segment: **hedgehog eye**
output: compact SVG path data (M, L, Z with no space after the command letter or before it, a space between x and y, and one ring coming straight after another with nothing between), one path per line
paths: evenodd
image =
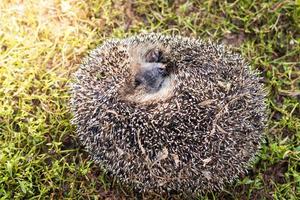
M166 77L168 74L166 70L166 68L159 67L158 69L157 69L159 74L163 77Z
M148 51L145 56L145 61L148 62L160 62L162 59L163 58L163 54L161 50L157 49L152 49Z
M137 87L140 85L141 85L142 81L140 79L136 78L134 81L134 86Z

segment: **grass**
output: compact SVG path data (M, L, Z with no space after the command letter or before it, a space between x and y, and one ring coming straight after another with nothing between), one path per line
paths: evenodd
M123 188L90 161L78 142L74 133L74 127L70 125L71 114L68 105L69 95L67 86L72 72L77 68L81 58L91 49L106 39L113 37L124 37L137 33L151 31L172 34L179 34L222 42L232 46L237 51L241 52L254 68L260 70L269 93L267 101L270 112L265 142L254 166L247 176L228 187L223 192L206 194L198 199L296 199L300 197L300 21L300 1L285 0L281 1L267 0L251 1L245 0L227 1L207 0L199 1L161 0L111 1L103 0L85 1L81 0L67 1L52 0L48 1L16 1L2 0L0 4L0 199L126 199L135 197L132 192Z

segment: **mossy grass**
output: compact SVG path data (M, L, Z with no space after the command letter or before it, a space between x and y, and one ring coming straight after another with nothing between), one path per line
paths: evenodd
M227 1L207 0L200 1L160 0L113 1L105 0L85 1L81 0L67 1L13 1L3 0L0 4L0 199L126 199L135 197L133 192L121 185L113 178L107 175L105 171L90 161L80 145L75 134L75 128L69 123L72 117L69 107L69 98L68 85L71 80L71 73L76 70L80 61L87 52L106 39L114 37L125 37L133 34L152 31L170 34L178 34L225 43L241 53L254 69L259 70L268 92L267 103L269 110L269 121L261 151L248 175L224 189L221 193L212 193L201 195L198 199L297 199L300 195L300 14L300 0L273 1L269 0L250 1L246 0ZM163 200L166 196L152 196Z

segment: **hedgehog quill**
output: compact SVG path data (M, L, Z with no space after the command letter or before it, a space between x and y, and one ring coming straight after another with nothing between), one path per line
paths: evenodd
M169 36L153 33L134 36L127 38L108 41L92 51L84 60L75 74L75 79L71 91L72 95L71 104L74 115L73 123L77 126L77 133L81 142L94 161L114 175L122 183L128 185L141 192L169 193L174 191L194 194L220 190L227 184L244 175L255 156L259 148L266 121L265 93L256 72L250 70L248 65L240 55L232 52L224 46L195 39L178 36Z

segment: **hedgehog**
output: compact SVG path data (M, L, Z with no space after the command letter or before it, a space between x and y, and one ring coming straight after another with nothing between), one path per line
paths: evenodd
M266 122L265 92L257 71L252 70L240 54L232 52L230 48L208 41L180 36L171 36L154 33L136 35L123 39L112 39L105 42L100 46L91 51L75 73L71 89L71 106L74 116L72 123L76 125L79 139L93 161L106 170L122 184L130 187L139 192L153 192L157 194L181 193L194 195L203 193L221 191L223 187L246 174L259 149Z

